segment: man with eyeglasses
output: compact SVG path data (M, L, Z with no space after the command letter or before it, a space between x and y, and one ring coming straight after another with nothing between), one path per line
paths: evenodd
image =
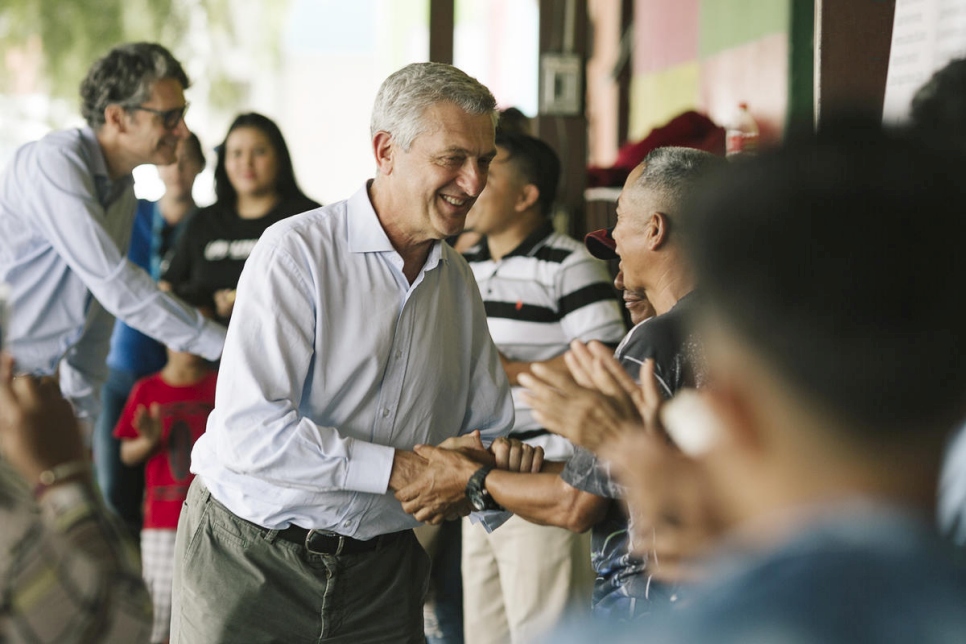
M131 170L142 164L168 165L175 161L178 143L189 134L183 119L187 106L183 93L190 83L179 62L164 47L149 42L119 45L93 64L80 87L82 113L89 126L53 132L42 139L20 147L0 178L0 280L10 286L10 316L3 336L21 372L59 376L60 386L85 421L92 422L97 412L99 386L106 377L105 359L115 317L172 348L215 359L220 356L226 330L172 296L162 292L145 272L125 259L136 205Z

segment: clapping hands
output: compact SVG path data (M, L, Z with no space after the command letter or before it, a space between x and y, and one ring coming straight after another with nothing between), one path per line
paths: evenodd
M599 343L574 342L565 359L571 374L563 374L535 367L532 375L520 377L527 390L523 399L533 407L536 418L549 429L598 454L602 460L610 464L613 475L622 484L629 513L632 542L635 552L649 559L649 574L663 581L680 581L695 577L697 556L720 532L713 495L707 483L702 463L683 454L669 437L661 421L662 410L666 402L660 381L656 378L653 360L646 360L641 368L639 385L633 381L606 347Z

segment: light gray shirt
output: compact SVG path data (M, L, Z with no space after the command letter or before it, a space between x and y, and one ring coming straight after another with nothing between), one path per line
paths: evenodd
M489 333L483 306L473 275L465 261L447 244L436 242L412 286L403 274L403 262L384 231L363 187L350 199L286 219L270 227L258 241L242 272L219 376L214 410L192 454L192 471L199 475L214 497L241 518L275 530L294 524L364 539L418 525L387 490L395 448L410 450L417 444L435 445L447 438L481 429L485 443L511 430L514 411L508 383Z
M195 309L160 291L150 276L125 258L136 205L131 175L110 181L104 155L93 131L87 128L58 131L18 149L0 180L0 280L10 285L10 318L4 337L21 371L52 375L60 365L61 387L82 413L96 411L97 389L106 377L105 362L115 315L129 325L177 350L188 351L212 359L219 357L224 339L224 328L203 318Z

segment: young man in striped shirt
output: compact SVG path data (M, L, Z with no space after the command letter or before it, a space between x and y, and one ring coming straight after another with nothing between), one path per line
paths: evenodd
M490 331L513 389L516 422L510 435L545 450L545 460L558 462L559 470L574 451L567 440L549 433L533 418L529 407L520 400L517 377L537 362L566 370L563 357L571 340L596 340L616 345L626 331L605 264L593 258L580 242L554 231L550 217L560 173L559 158L546 143L525 134L497 133L497 154L491 164L487 186L468 215L466 228L485 235L483 241L465 254L475 275L483 298ZM488 533L466 521L463 533L463 568L466 641L470 644L526 640L555 623L576 598L586 606L592 579L588 538L559 527L537 525L515 516L496 532Z

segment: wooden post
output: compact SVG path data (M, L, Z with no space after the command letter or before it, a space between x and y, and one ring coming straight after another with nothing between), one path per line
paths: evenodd
M567 220L563 228L576 237L581 237L585 231L584 214L584 190L586 186L587 144L587 122L582 104L579 113L574 115L555 115L539 114L533 121L533 134L552 146L560 157L562 166L561 183L557 202ZM539 55L567 53L579 55L584 62L585 69L588 52L588 20L586 0L539 0ZM585 90L581 88L581 98Z
M429 19L429 61L449 64L453 64L454 23L455 17L454 0L430 0L429 5L430 14Z
M889 61L895 4L895 0L816 0L815 36L815 113L818 126L837 113L865 114L877 119L881 118Z

